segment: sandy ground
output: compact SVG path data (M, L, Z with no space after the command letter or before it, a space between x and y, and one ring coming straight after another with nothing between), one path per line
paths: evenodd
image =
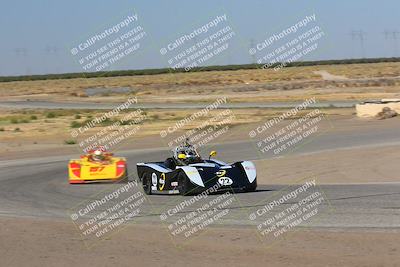
M400 146L390 145L391 146L368 148L363 148L341 149L334 151L325 151L316 153L255 161L258 173L268 174L258 178L259 184L290 184L296 182L301 177L316 177L318 183L323 184L375 183L390 182L399 182L400 165L399 167L400 157L399 151Z
M340 232L325 230L318 230L308 231L302 230L290 233L280 242L276 242L269 246L254 235L254 229L230 228L213 228L203 233L194 240L179 246L172 242L166 231L161 226L129 225L109 238L98 243L91 249L86 248L79 234L71 222L50 221L22 218L1 218L0 239L0 253L3 266L137 266L210 266L398 266L400 259L400 232L379 232L359 230Z

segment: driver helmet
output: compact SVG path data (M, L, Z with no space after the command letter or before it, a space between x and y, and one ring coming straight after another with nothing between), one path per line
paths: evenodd
M194 146L189 143L187 139L184 144L181 145L176 147L174 153L174 157L177 162L185 165L197 162L201 160L201 158ZM179 159L179 154L183 154L185 155L185 159Z
M102 150L98 149L94 151L93 154L93 159L96 161L100 161L104 160L104 155Z

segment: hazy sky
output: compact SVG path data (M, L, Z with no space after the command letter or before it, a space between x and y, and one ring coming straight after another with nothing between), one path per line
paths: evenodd
M281 0L277 1L267 0L248 0L244 1L226 0L179 1L175 0L120 1L90 0L70 0L66 1L48 0L23 1L19 0L2 0L0 12L0 76L9 75L78 72L83 71L82 65L78 62L80 54L76 56L71 54L71 49L96 34L115 25L131 14L137 14L139 19L130 26L140 25L147 35L140 41L140 48L104 70L168 67L168 56L160 55L160 49L166 46L177 38L198 28L220 15L226 14L228 20L224 23L234 31L234 37L229 40L229 49L204 64L204 65L249 63L255 59L248 53L250 47L291 26L306 16L316 14L316 20L313 25L318 25L325 35L318 42L318 48L301 59L305 60L400 56L395 46L395 37L400 43L400 33L392 33L400 30L400 0L314 0ZM202 39L206 33L195 38L192 43ZM364 37L364 51L363 53L360 38ZM361 30L362 34L350 34ZM113 38L119 35L115 32Z

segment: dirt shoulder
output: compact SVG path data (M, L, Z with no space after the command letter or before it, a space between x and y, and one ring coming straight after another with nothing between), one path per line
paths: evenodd
M9 159L26 158L39 155L42 157L70 154L80 154L82 151L79 146L79 142L90 138L105 129L109 136L114 130L107 130L110 125L100 125L92 128L75 138L72 138L71 132L79 128L71 128L71 123L76 122L80 127L84 128L88 120L101 115L104 113L79 113L74 114L73 111L60 111L38 113L35 120L31 120L27 123L21 123L20 121L28 120L32 113L24 114L17 114L10 112L10 114L3 113L0 117L0 160L5 159ZM140 129L132 135L123 140L123 146L114 146L112 150L117 151L121 150L151 148L166 147L169 141L183 135L187 131L200 126L205 120L199 119L177 131L173 133L167 138L160 138L160 132L174 126L179 121L190 116L194 111L176 110L168 110L166 111L150 111L146 113L147 119L140 125ZM233 111L234 119L228 124L230 129L228 134L215 141L216 142L227 142L245 140L249 139L249 131L260 125L264 122L277 116L283 113L285 110L251 109L239 109ZM352 117L351 112L347 109L327 109L322 111L334 121L339 120L343 120L342 117ZM206 119L212 119L223 111L210 112L210 116ZM6 122L11 119L18 120L18 123L10 124ZM53 114L56 118L46 118L49 114ZM337 114L341 112L346 112L347 116ZM66 144L67 141L72 141L76 144ZM4 120L2 125L1 122L2 117ZM80 116L77 120L75 116ZM18 127L18 131L14 130Z
M213 228L205 232L192 241L181 247L176 247L172 242L165 229L159 226L136 225L132 224L90 249L86 248L72 222L61 222L21 218L0 218L1 225L0 232L0 253L4 266L134 266L139 264L143 266L188 266L250 266L305 266L395 266L400 260L400 232L374 232L361 230L341 232L315 230L311 231L298 231L288 234L284 240L269 247L262 243L254 234L254 229L232 228Z

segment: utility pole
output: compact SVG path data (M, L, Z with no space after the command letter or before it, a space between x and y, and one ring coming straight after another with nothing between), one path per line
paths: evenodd
M26 66L25 75L29 75L31 72L30 68L27 66L27 62L28 50L26 48L16 47L18 48L14 48L14 52L17 58L21 58L22 60L22 64ZM20 61L19 59L18 61Z
M399 55L398 50L398 43L397 41L400 34L400 32L398 31L393 31L392 33L392 37L394 41L394 54L395 52L394 56L397 57Z
M366 33L364 31L360 30L354 30L349 34L351 34L352 40L358 40L360 41L361 55L362 58L365 58L365 45L364 47L365 37Z
M392 56L396 57L399 56L398 49L399 49L398 44L398 37L400 36L400 32L395 30L391 31L386 30L382 33L385 35L385 40L393 40L393 47L394 55Z
M249 49L255 48L255 41L254 39L250 39ZM256 62L255 53L251 55L251 64L256 64Z
M55 70L55 72L59 72L58 71L58 67L56 67L58 62L53 56L58 54L58 47L55 45L47 44L44 48L44 52L45 56L43 57L44 63L43 61L42 67L45 73L50 73L54 72L50 67L52 64L53 62Z

